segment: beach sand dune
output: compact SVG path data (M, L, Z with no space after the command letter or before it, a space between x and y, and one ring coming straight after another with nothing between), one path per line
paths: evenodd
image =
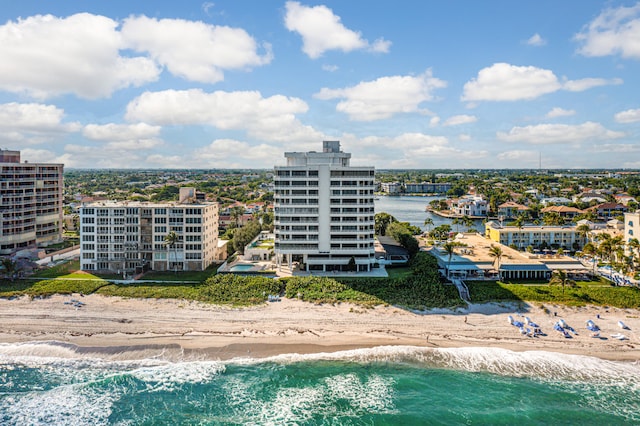
M517 351L539 350L593 356L609 360L636 361L640 359L640 311L598 307L573 307L527 304L495 304L473 305L464 311L434 310L427 313L418 313L391 306L369 308L348 304L315 304L289 299L254 307L242 308L223 307L181 300L133 299L95 295L82 297L83 306L77 307L69 302L80 297L56 295L48 298L31 300L27 296L11 300L0 299L0 342L56 341L79 346L83 351L112 352L131 352L150 347L179 348L181 352L209 359L228 359L250 355L255 358L288 353L317 353L389 345L404 345L430 347L497 347ZM546 335L535 337L524 336L507 321L510 314L517 321L524 321L524 315L539 324ZM562 318L579 333L567 339L553 329L553 324ZM601 329L600 338L594 338L584 325L591 318ZM619 340L610 336L621 331L629 339ZM621 319L630 329L621 330L617 324Z

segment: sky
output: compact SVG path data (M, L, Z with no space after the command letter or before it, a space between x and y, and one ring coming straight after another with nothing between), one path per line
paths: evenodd
M351 164L387 169L582 168L640 168L640 1L553 0L415 1L406 0L294 1L253 0L181 1L118 0L65 2L21 0L0 7L0 148L22 151L23 161L64 163L66 168L271 168L285 163L285 151L321 151L323 140L340 140L343 151L352 154Z

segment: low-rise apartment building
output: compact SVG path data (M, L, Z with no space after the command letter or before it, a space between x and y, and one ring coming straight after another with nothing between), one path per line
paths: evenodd
M203 202L188 196L190 188L181 188L181 196L178 202L153 203L149 202L125 202L106 201L84 204L80 210L81 269L92 271L106 271L132 274L148 270L165 271L195 271L204 270L216 260L218 245L218 203ZM170 246L165 239L171 232L175 233L175 241Z
M20 151L0 150L0 254L9 254L22 249L62 242L63 222L63 164L35 163L21 162Z
M587 241L577 230L575 226L545 226L529 225L521 227L513 226L504 226L497 222L490 221L485 224L485 234L487 238L504 245L510 246L514 246L521 250L525 249L530 246L535 249L548 248L561 248L572 251L581 250L584 245Z

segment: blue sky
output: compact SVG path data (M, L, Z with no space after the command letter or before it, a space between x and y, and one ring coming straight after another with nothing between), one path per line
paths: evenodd
M352 153L352 164L391 168L537 168L541 156L543 168L640 168L640 2L626 1L419 1L213 1L109 1L55 2L23 0L2 5L0 19L0 147L21 150L23 160L64 163L69 168L268 168L284 163L284 151L321 150L321 140L341 140L343 150Z

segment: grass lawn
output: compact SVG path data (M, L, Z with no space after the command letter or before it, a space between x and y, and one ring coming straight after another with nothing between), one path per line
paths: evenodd
M631 287L616 287L608 284L607 280L597 280L595 281L583 281L577 282L575 287L565 287L564 292L561 286L550 286L546 283L533 283L519 284L496 282L467 282L472 302L477 303L482 303L494 301L524 301L558 303L573 306L583 306L587 304L625 308L640 308L640 289Z
M392 268L387 267L386 270L389 278L400 278L405 277L411 274L411 268L407 266L408 267L390 267Z

